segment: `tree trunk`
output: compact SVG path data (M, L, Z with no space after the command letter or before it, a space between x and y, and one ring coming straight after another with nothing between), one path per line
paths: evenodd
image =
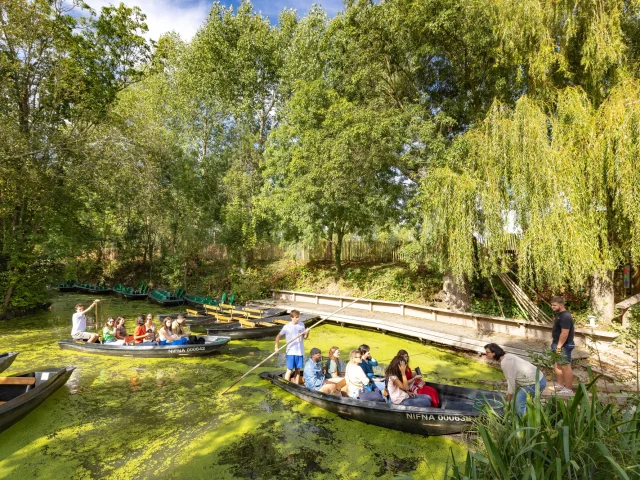
M615 315L614 285L613 280L613 271L608 271L603 275L596 273L594 274L591 289L591 307L595 314L599 317L599 321L606 323L610 323Z
M341 256L342 248L344 233L342 230L338 230L337 235L337 240L335 244L335 263L337 270L338 275L341 276L342 274Z
M469 311L471 306L471 294L469 282L465 279L461 281L455 278L449 270L444 275L443 289L446 294L446 301L449 305L451 310L456 311Z
M8 308L13 292L14 288L14 284L10 284L5 295L3 304L4 310L4 312L6 312Z
M334 228L333 223L331 223L328 228L327 239L327 248L325 252L325 260L326 260L330 261L333 255L333 232Z

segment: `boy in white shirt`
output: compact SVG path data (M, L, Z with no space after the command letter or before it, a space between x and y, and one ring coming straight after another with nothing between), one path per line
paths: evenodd
M304 323L299 322L300 313L296 310L290 311L291 322L285 325L275 339L275 350L277 353L279 346L279 341L281 336L285 334L287 343L286 352L286 362L287 370L284 378L289 381L293 372L295 374L293 382L299 385L300 377L300 372L304 367L303 354L304 356L304 346L303 339L308 339L309 330L305 328ZM295 337L299 337L294 341Z

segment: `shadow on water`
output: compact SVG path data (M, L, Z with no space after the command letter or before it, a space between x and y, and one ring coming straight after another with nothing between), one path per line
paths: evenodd
M71 313L76 302L90 303L91 297L74 295L59 297L51 311L0 324L0 351L20 351L20 355L7 374L43 367L74 365L78 367L67 384L27 417L0 435L0 478L176 478L286 478L390 478L401 472L420 478L441 478L450 447L463 456L463 446L445 437L429 438L388 430L339 417L293 397L252 374L225 396L219 394L233 380L273 352L273 339L232 342L218 354L208 357L172 359L140 359L96 356L60 350L54 342L69 336ZM316 345L324 352L336 344L345 354L365 341L379 361L387 361L402 347L411 352L411 363L438 380L450 379L469 384L474 380L499 380L500 373L484 364L409 340L330 325L315 329L305 344L307 350ZM162 307L108 298L101 303L100 317L123 314L132 328L135 314L163 312ZM277 356L256 372L282 367L285 356Z

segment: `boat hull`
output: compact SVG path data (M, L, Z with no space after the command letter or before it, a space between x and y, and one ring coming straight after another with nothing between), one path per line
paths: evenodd
M485 398L496 408L502 405L499 392L469 389L440 384L426 383L438 390L440 398L443 403L443 408L430 408L410 407L379 402L372 402L331 395L308 389L302 385L296 385L283 379L283 371L261 373L260 377L305 401L343 417L386 428L429 436L435 436L456 434L471 430L475 419L482 414L481 406ZM451 404L456 408L447 408Z
M135 294L125 293L117 291L114 290L114 294L115 293L117 297L124 299L131 300L145 300L149 297L148 296L147 294Z
M6 353L0 354L0 372L1 372L5 370L11 366L18 354L17 352L10 352Z
M67 382L75 367L67 367L59 369L51 369L40 371L34 373L49 373L49 379L45 381L19 396L8 401L0 406L0 432L8 428L23 418L45 401L49 397L62 386ZM5 388L17 388L17 386L3 386L0 389L0 400L4 401L2 396Z
M208 335L222 335L231 337L233 339L250 339L263 338L277 335L282 330L283 325L279 324L275 326L248 328L243 327L239 322L231 322L233 323L221 324L206 329ZM313 317L309 315L301 314L301 320L305 325L305 327L311 326L318 322L320 317ZM265 317L263 321L272 321L276 319L290 319L290 316L283 316L277 317Z
M160 305L167 306L179 306L184 304L184 299L166 300L160 300L156 298L151 295L148 295L148 299L152 302Z
M96 343L92 344L84 342L78 342L74 340L62 340L57 343L61 349L78 351L85 353L122 357L157 358L169 358L202 356L211 354L220 349L230 341L229 337L215 336L217 337L205 336L205 344L181 345L145 346L113 345Z
M83 287L76 287L76 288L78 292L85 293L93 295L108 295L113 293L113 289L99 289Z
M67 287L57 287L59 292L62 293L74 292L78 290L79 289L75 286L71 286Z
M187 326L200 325L210 324L216 322L216 317L213 315L198 315L198 316L183 314L186 320L185 323ZM162 314L156 315L161 323L168 317L174 319L176 319L179 314L177 313L173 313L169 314Z

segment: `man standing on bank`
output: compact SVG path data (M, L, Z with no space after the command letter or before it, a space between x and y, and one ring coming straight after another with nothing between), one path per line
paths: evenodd
M290 311L291 322L285 325L275 339L275 351L277 352L279 348L279 341L281 336L285 335L287 343L286 352L286 364L287 370L285 376L286 381L291 380L292 372L294 375L293 383L299 384L300 380L300 372L304 367L303 354L304 356L304 346L303 339L307 339L309 334L309 330L305 328L304 323L299 322L300 313L296 310Z
M551 308L556 314L552 332L552 341L551 350L559 354L560 357L554 366L557 380L556 392L562 394L574 394L572 389L574 377L571 365L572 356L572 352L575 347L574 340L574 321L571 315L565 308L565 302L563 297L553 297L551 303Z

